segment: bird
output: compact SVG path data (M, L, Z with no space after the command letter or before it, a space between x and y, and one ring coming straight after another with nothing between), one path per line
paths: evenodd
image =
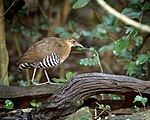
M60 38L54 37L47 37L35 43L30 47L28 49L17 61L18 68L17 71L20 72L24 70L28 69L32 67L34 68L33 71L31 82L34 85L40 85L49 83L51 84L55 84L51 82L48 75L47 70L49 68L59 65L65 61L69 56L72 47L76 47L78 46L82 48L84 48L76 39L72 38L70 38L62 40ZM34 82L34 78L37 70L38 68L42 68L45 74L47 81L48 82L42 83L38 83Z

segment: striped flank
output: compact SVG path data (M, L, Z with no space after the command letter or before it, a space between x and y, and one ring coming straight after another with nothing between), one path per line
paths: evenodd
M35 63L24 63L20 64L17 71L20 72L31 67L31 66L35 68L41 68L46 69L57 65L60 64L60 58L57 53L52 53L51 55L47 56L46 55L46 59L45 57L41 62Z

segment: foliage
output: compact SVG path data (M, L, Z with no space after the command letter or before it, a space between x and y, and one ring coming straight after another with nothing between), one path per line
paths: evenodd
M73 75L73 73L69 71L66 73L66 78L52 78L53 81L57 83L65 83L67 81L72 79Z
M71 6L74 10L75 9L81 8L87 5L90 1L91 0L71 0Z
M28 85L27 81L21 80L19 81L18 82L19 86L27 86Z
M144 97L137 95L134 99L133 103L137 102L138 101L142 103L145 108L145 106L146 102L147 104L148 99L145 97Z
M38 107L42 106L42 102L36 101L38 100L33 99L30 103L31 106L34 107Z
M98 108L101 110L105 110L110 111L111 109L112 108L108 105L100 104Z
M90 49L89 47L89 52L92 52L93 54L92 58L85 58L80 60L80 65L89 66L93 66L97 65L99 60L99 56L96 56L98 55L94 52L98 52L94 49L96 48L91 47Z
M88 66L94 66L98 64L102 73L103 73L103 69L101 63L98 52L97 51L94 47L89 47L91 48L86 48L84 49L88 49L90 53L91 51L93 53L92 58L85 58L81 59L79 64L81 65ZM79 48L78 50L80 50Z
M62 39L73 37L77 39L84 40L88 40L93 43L96 43L97 46L91 47L87 50L93 54L90 58L85 58L81 59L79 64L85 66L94 66L99 65L102 72L102 69L99 54L103 54L107 51L111 51L117 59L117 62L123 65L123 69L125 70L127 75L134 77L137 77L147 79L150 77L149 72L148 74L149 69L148 67L150 63L150 51L141 51L141 49L144 45L146 40L147 33L144 33L136 28L123 24L114 17L114 16L98 10L98 8L94 5L92 0L70 0L70 4L73 9L77 9L82 8L86 6L90 7L91 3L96 8L92 10L95 18L99 17L101 19L95 22L96 24L93 23L85 28L82 25L80 28L80 23L82 20L78 20L79 23L75 22L73 18L66 23L68 24L64 25L57 26L49 25L53 27L49 29L48 22L54 22L53 16L57 18L58 17L62 16L62 13L55 16L57 12L58 7L50 6L54 9L55 13L50 16L51 21L49 21L42 15L38 13L33 12L34 16L32 23L32 25L28 24L24 24L24 20L25 16L30 16L31 13L27 7L23 7L17 14L15 14L11 22L10 26L8 27L11 33L17 33L22 39L18 38L20 46L24 46L24 43L28 41L28 45L37 40L46 33L51 29L51 36L57 36ZM150 10L150 2L142 0L130 0L126 2L127 6L123 9L121 13L139 22L145 24L150 25L150 20L143 17L146 11ZM69 80L73 77L73 73L69 71L64 79L53 78L53 81L57 83L63 83ZM142 103L144 107L147 102L147 98L140 96L136 96L133 102L134 103L138 101ZM14 106L13 102L7 99L7 103L5 100L5 105L7 109L12 109ZM111 106L102 104L98 106L100 110L111 110ZM29 103L34 107L39 107L43 103L33 100ZM122 99L119 96L109 95L110 99L114 100L118 100ZM21 86L26 86L27 82L22 80L17 83ZM80 120L89 120L89 118L81 117ZM13 76L10 76L9 78L10 82L14 80ZM106 44L105 45L101 44L101 40L104 40ZM98 11L100 16L96 16L94 13ZM137 110L139 109L136 105L133 109ZM78 50L82 50L82 48L78 48ZM115 5L116 2L113 1ZM82 42L86 44L83 40ZM2 81L1 77L0 81Z
M4 108L9 109L13 109L14 105L14 103L10 100L5 100L5 103Z
M128 42L127 39L123 38L118 39L114 44L113 51L113 53L116 55L120 55L125 51L128 46Z
M124 28L126 31L124 35L123 35L118 39L114 42L107 45L101 47L99 50L100 53L103 53L108 50L112 50L114 54L114 55L118 56L118 60L117 61L121 63L123 62L125 63L124 68L125 71L126 69L126 74L130 76L137 77L141 77L146 79L149 78L148 69L148 65L150 62L149 52L144 53L140 52L141 46L146 43L144 43L143 37L138 29L134 28L135 27L124 26ZM114 16L110 15L106 16L102 16L101 18L103 22L103 23L97 25L93 30L89 31L84 31L84 30L79 32L79 36L81 37L82 36L92 39L104 39L109 38L109 37L105 28L107 28L110 32L114 33L119 32L123 28L119 27L115 27L117 21L118 22ZM125 7L122 11L123 14L131 18L131 19L135 19L140 22L144 22L145 23L142 15L146 10L150 10L150 3L148 2L144 2L144 0L130 0L130 1L127 7ZM96 60L93 55L93 58L87 58L81 59L80 64L85 66L89 65L89 66L98 64L97 63ZM76 5L77 0L76 1L76 2L72 2L72 7L73 9L77 9L83 7L80 4L84 4L82 5L84 6L88 4L82 3L78 4L75 8L74 5ZM145 24L149 24L150 22L146 21L148 22Z
M135 105L134 108L134 109L136 112L139 111L140 108Z
M121 97L117 95L113 94L107 94L109 95L109 99L112 100L121 100Z

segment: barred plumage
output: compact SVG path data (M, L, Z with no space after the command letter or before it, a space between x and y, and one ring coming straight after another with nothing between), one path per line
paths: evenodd
M35 68L34 69L32 77L32 83L37 85L34 81L34 79L37 68L43 68L44 70L44 72L48 81L48 82L45 83L51 83L48 76L46 69L47 69L54 66L61 64L65 59L67 59L70 53L71 49L71 47L76 46L84 47L82 45L78 43L75 39L71 39L61 40L59 38L53 37L49 37L44 39L40 41L39 41L29 48L24 54L17 62L18 66L18 71L22 71L31 67Z
M20 72L31 67L31 66L35 68L40 68L47 69L54 66L58 65L62 62L60 62L60 58L58 54L56 53L52 53L51 55L47 56L46 55L46 59L45 57L41 62L35 63L29 63L31 64L27 63L24 63L20 64L18 68L18 72Z

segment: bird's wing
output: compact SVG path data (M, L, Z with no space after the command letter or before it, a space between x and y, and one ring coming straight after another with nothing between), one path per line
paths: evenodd
M29 48L25 53L17 62L18 64L25 63L33 63L42 61L42 59L46 57L46 56L58 51L59 48L63 47L61 43L61 40L57 38L53 37L49 37L47 38L46 38L42 40L39 41Z

